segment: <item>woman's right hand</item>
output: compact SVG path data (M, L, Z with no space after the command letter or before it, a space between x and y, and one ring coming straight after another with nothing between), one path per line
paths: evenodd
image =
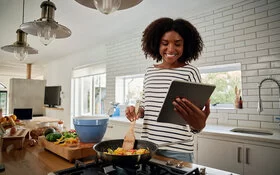
M135 112L135 106L128 106L127 108L126 106L125 114L128 120L132 122L133 121L137 120L143 116L142 113L143 115L144 111L143 108L139 108L138 113L137 115Z

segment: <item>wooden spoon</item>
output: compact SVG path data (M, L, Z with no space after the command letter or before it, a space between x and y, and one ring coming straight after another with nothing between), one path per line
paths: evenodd
M130 123L130 127L124 138L124 141L122 147L125 150L129 150L133 149L135 141L134 126L135 128L136 120L135 120ZM140 101L137 101L136 105L135 106L135 115L139 114L138 113L138 112L140 105Z

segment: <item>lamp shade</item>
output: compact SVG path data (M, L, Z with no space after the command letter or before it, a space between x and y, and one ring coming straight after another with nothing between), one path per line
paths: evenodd
M116 10L120 10L127 9L133 7L137 5L144 0L121 0L121 3L118 9ZM93 1L99 1L97 0L74 0L84 6L89 7L87 8L99 9L95 6L95 2ZM105 1L107 0L102 0Z
M16 33L17 33L17 41L11 45L9 45L1 47L2 50L9 52L14 53L16 58L21 61L25 59L26 58L28 54L38 54L38 50L35 49L29 46L26 41L27 41L27 34L21 30L19 28Z
M41 13L41 18L37 20L34 21L21 24L20 29L29 34L36 36L38 36L43 44L46 45L56 38L58 39L62 38L66 38L70 36L71 35L71 31L66 27L60 24L54 20L55 12L56 8L55 4L50 1L44 1L41 5L42 10Z

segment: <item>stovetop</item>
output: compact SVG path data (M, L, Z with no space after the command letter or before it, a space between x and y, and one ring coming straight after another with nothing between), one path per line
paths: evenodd
M94 175L92 174L101 175L200 175L199 169L196 167L192 167L192 168L184 166L185 165L181 162L175 160L163 161L156 159L151 159L150 161L145 164L136 165L133 167L119 167L119 166L106 163L96 163L95 161L90 163L85 164L77 160L74 167L49 173L48 175Z

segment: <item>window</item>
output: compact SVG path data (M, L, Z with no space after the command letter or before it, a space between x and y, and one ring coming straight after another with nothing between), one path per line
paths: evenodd
M0 82L0 109L2 109L2 113L5 114L9 113L8 112L7 107L7 98L8 98L7 94L7 90L6 90L7 88L4 84Z
M134 105L136 102L141 96L141 92L143 91L143 88L144 74L137 74L139 75L124 76L120 77L116 77L116 98L116 102L118 102L121 104L130 105Z
M203 83L214 84L216 85L216 88L212 95L210 99L212 106L212 107L219 108L234 108L235 92L235 87L237 87L241 90L241 65L239 64L228 64L226 65L220 65L214 66L200 67L199 69L201 74L202 80Z
M73 105L73 109L75 109L71 112L76 116L83 115L83 116L87 116L99 114L105 114L104 103L104 99L106 95L106 74L101 74L99 75L95 75L84 77L77 78L73 79L73 83L72 86L74 89L72 92L73 100L72 98Z
M104 99L106 95L106 77L105 68L99 65L100 66L88 66L80 68L73 70L71 94L72 99L71 100L71 107L72 105L71 112L72 116L90 116L94 115L105 114L105 110Z
M211 97L210 101L212 105L212 108L234 108L235 92L235 86L241 89L241 64L228 64L224 65L219 65L203 67L199 67L203 83L214 84L217 86ZM133 105L137 102L135 101L140 98L140 95L143 90L143 86L144 74L135 75L116 77L116 92L115 94L116 98L116 102L127 105Z
M0 90L0 107L2 110L3 114L7 114L7 92L8 91Z

